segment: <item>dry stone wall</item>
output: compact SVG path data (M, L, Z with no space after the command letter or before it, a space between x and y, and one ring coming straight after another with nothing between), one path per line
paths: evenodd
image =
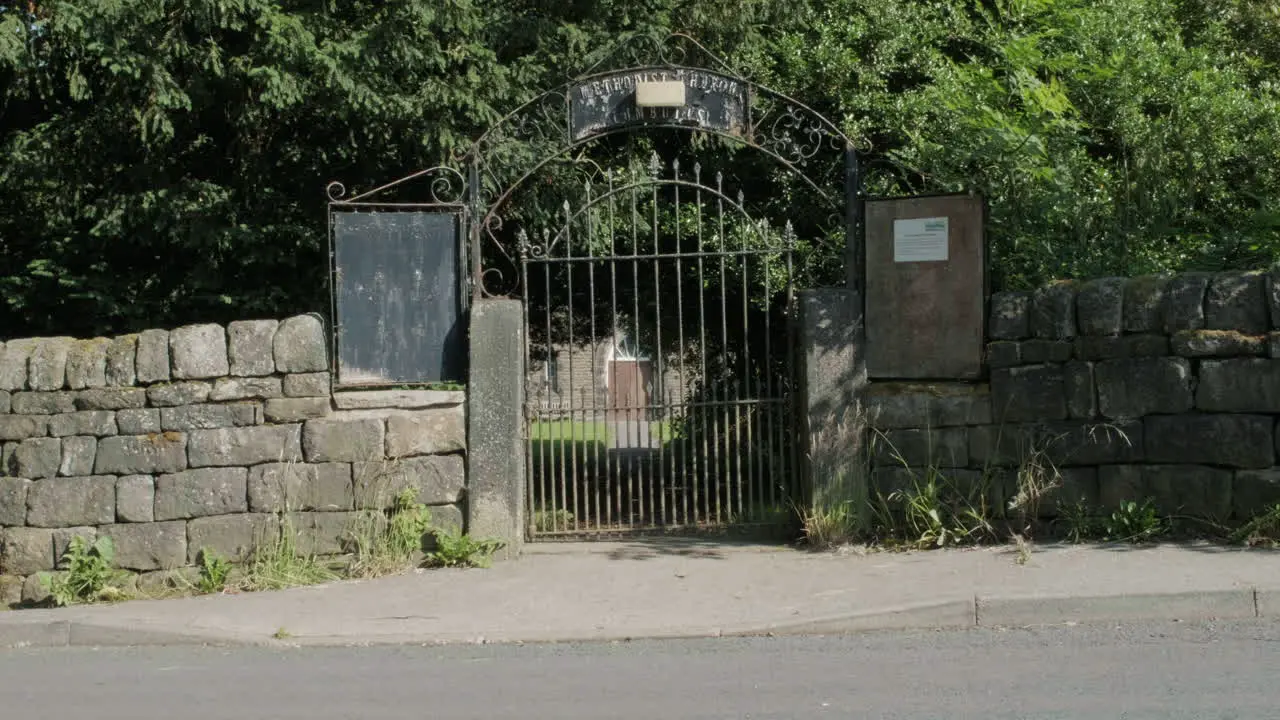
M1056 283L1032 292L1002 292L991 297L987 351L989 383L873 383L866 392L870 422L878 429L872 485L886 493L905 486L929 467L939 468L960 486L986 483L994 506L1003 507L1016 487L1013 469L1040 451L1062 469L1064 487L1040 509L1051 518L1062 499L1107 510L1123 501L1152 498L1164 512L1194 515L1227 522L1244 520L1280 501L1280 431L1280 272L1235 272Z
M234 560L244 560L259 540L291 520L300 552L325 556L344 553L348 528L361 511L387 507L401 489L413 487L439 525L463 527L465 428L462 392L374 392L332 393L323 324L313 315L285 319L196 325L111 338L77 339L62 337L12 340L0 344L0 602L9 604L41 597L37 573L56 570L73 536L113 538L117 564L148 584L194 563L206 547Z

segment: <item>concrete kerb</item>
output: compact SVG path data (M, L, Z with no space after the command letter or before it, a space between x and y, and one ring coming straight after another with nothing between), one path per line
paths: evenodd
M653 639L701 639L721 637L836 635L875 631L1050 626L1063 624L1132 621L1188 621L1214 619L1280 618L1280 591L1263 591L1251 587L1228 590L1081 597L1057 596L996 597L982 596L916 604L779 623L774 622L733 627L639 628L623 631L592 631L551 636L537 634L460 635L382 634L372 636L306 635L281 640L270 637L250 637L234 632L191 633L133 626L120 626L83 621L35 619L25 623L19 614L0 618L0 648L34 647L39 648L125 646L306 647L480 644L549 644L583 642L614 642Z

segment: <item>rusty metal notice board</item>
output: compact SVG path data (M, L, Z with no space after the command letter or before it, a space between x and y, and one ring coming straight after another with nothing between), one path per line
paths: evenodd
M866 205L866 334L868 375L873 378L898 379L976 379L982 377L987 279L983 198L971 194L948 195L871 200Z
M454 212L424 211L391 211L387 212L334 212L332 221L337 384L343 386L371 386L412 383L457 382L464 381L467 348L463 323L460 257L461 216Z

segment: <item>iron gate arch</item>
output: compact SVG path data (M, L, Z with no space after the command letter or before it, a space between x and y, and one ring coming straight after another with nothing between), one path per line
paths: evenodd
M532 297L538 269L544 276L542 290L568 292L560 311L567 321L583 291L568 284L553 288L545 280L552 268L649 262L669 273L699 252L703 264L750 257L788 267L763 315L741 335L761 334L768 318L768 350L757 350L757 359L769 357L772 366L759 372L766 391L709 401L723 412L756 412L765 407L778 409L784 447L791 429L789 357L774 350L786 347L786 315L794 274L790 266L797 248L822 246L812 238L819 232L832 232L827 257L844 260L844 282L856 289L861 283L853 260L861 255L862 202L859 148L829 119L800 102L750 80L688 36L675 34L662 38L636 36L610 50L584 74L537 96L493 125L456 159L348 197L346 188L334 182L329 189L331 210L393 211L406 208L458 213L462 263L471 268L464 293L472 302L487 297L520 297L528 313L553 315L552 303ZM536 195L537 180L549 175L557 162L588 168L581 192L590 197L593 182L609 185L624 169L599 165L617 158L589 155L620 137L650 136L665 131L682 132L693 138L715 138L728 146L748 149L802 184L802 197L817 207L765 231L745 205L742 194L726 195L721 177L714 186L697 179L664 178L655 167L626 190L649 189L655 208L664 192L678 187L729 203L735 229L756 233L752 253L732 250L681 249L680 240L665 250L656 243L647 256L597 253L595 258L555 256L557 250L574 253L573 225L607 200L598 193L593 201L556 209L569 215L553 235L545 217L532 223L521 203ZM530 535L714 524L742 520L748 504L723 502L719 509L704 505L699 516L691 496L685 515L669 516L662 506L663 488L652 484L639 494L654 497L655 506L623 519L620 497L611 497L614 513L567 504L568 491L559 496L565 507L538 507L539 478L530 472ZM681 415L687 402L644 404L645 412L665 417L649 430L648 442L673 474L668 448L699 475L712 457L719 464L729 452L693 454L684 431L687 412L678 431L671 429L670 414ZM647 79L682 83L690 110L648 111L635 105L634 89ZM575 355L561 366L551 353L541 370L545 378L573 381ZM426 184L429 201L401 202L398 194ZM531 419L526 425L530 470L535 472L533 446L540 430ZM539 352L534 324L526 323L529 361ZM786 476L794 475L795 457L766 466ZM680 201L673 197L675 223L664 217L673 232L680 230ZM761 455L751 455L748 477L760 477ZM699 393L721 392L702 374ZM623 398L622 412L638 412L635 397ZM645 360L636 357L629 372L643 377ZM638 320L632 344L649 342ZM528 418L545 418L546 410L526 407ZM807 228L803 239L789 220L803 221ZM740 289L734 300L748 299L750 286ZM529 379L526 396L536 397L535 381ZM669 386L665 378L658 377L659 397ZM609 344L616 349L624 343L615 333ZM700 503L710 497L704 478ZM678 174L679 163L659 165ZM583 459L576 451L567 457L571 464ZM633 395L650 386L642 382L630 391ZM721 345L730 344L729 332L721 332ZM729 426L727 416L719 418L721 430ZM657 364L665 365L659 341ZM590 409L594 413L600 404L593 395ZM568 439L573 442L575 427L571 421ZM742 486L749 495L757 486ZM545 344L554 342L550 328ZM632 470L654 470L637 464ZM614 187L611 198L624 191ZM651 287L659 287L663 272Z

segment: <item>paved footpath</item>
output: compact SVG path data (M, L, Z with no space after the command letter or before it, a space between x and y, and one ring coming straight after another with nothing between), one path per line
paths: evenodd
M123 603L118 605L0 612L0 647L85 645L270 644L333 645L532 642L775 634L822 634L874 629L1037 625L1106 620L1179 620L1280 617L1280 552L1191 545L1136 548L1128 546L1038 546L1027 565L1017 565L1012 547L906 553L809 553L777 546L665 540L529 545L525 557L482 570L433 570L371 581L351 581L285 591Z

